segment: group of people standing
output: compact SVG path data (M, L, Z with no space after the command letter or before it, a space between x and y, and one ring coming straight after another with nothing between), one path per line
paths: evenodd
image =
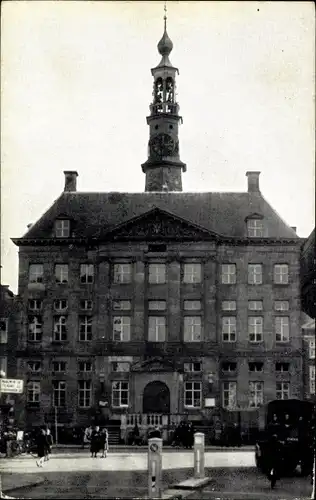
M82 447L84 448L85 444L90 444L90 450L92 458L96 458L98 453L100 452L102 453L101 458L105 458L109 449L108 429L104 428L101 430L99 426L94 427L90 426L85 429L84 434Z
M192 422L189 422L183 421L176 427L173 438L172 446L182 446L185 448L192 448L194 443L194 428Z
M51 450L53 442L52 436L49 428L44 426L40 427L39 431L36 437L36 443L38 459L36 463L38 467L43 467L44 462L49 460L49 455L51 454Z

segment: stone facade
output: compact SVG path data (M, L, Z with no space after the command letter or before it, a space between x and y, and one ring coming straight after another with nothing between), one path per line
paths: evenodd
M114 408L111 404L111 387L113 381L129 381L129 413L143 412L143 391L147 384L154 381L164 382L170 391L170 414L187 414L196 418L207 418L210 411L203 407L205 398L215 398L217 410L223 405L222 386L224 381L237 381L237 405L246 408L249 402L249 381L261 381L264 385L264 403L276 398L276 381L290 382L290 396L296 398L303 398L302 375L302 339L300 327L299 274L300 244L292 244L241 245L218 244L213 241L182 243L180 225L178 231L179 242L165 243L165 252L148 252L148 243L136 241L100 243L94 250L79 246L71 248L62 246L21 247L19 293L22 302L23 320L20 325L18 349L18 372L27 382L37 380L41 383L40 404L26 404L28 422L38 422L52 415L52 383L58 380L66 382L65 410L60 410L61 419L70 424L87 424L91 418L91 408L78 409L78 380L90 380L92 385L92 407L98 407L100 400L108 401L110 416L118 418L127 408ZM167 310L156 314L166 317L166 342L148 342L148 300L165 301ZM263 342L250 343L248 332L248 300L263 301L263 310L255 314L263 317ZM29 300L38 299L43 301L41 314L43 325L42 342L28 342ZM60 342L52 341L55 299L67 299L67 340ZM80 300L92 300L92 341L78 342ZM236 310L228 313L236 318L237 341L222 342L222 317L228 314L220 308L223 301L236 301ZM202 403L200 408L184 408L184 385L186 381L202 381ZM113 342L113 315L121 314L131 318L130 342ZM202 342L185 342L183 332L184 317L193 315L201 317ZM276 315L290 317L290 339L288 343L276 343L275 338L274 319ZM132 265L131 283L117 284L113 282L113 266L118 262L126 262ZM183 283L183 267L185 263L200 263L202 267L202 283ZM166 263L166 282L162 284L148 284L148 267L150 263ZM273 284L273 265L286 262L289 267L289 283L284 285ZM263 267L262 285L248 285L248 263L260 263ZM228 263L236 264L236 284L221 284L221 265ZM55 263L67 263L69 267L69 284L56 284L54 274ZM29 265L42 262L44 271L42 284L29 284ZM94 265L94 279L92 284L80 284L80 265L88 262ZM111 371L112 360L131 362L130 371L122 373ZM131 311L113 312L113 300L131 300ZM184 300L200 300L203 308L195 312L184 311ZM202 371L197 373L184 372L184 363L202 361ZM26 366L29 360L39 360L42 364L41 373L30 374ZM289 300L289 313L274 312L275 300ZM153 357L159 365L136 370L133 365ZM79 360L92 361L92 373L78 373ZM263 362L263 373L249 372L248 362ZM65 361L67 368L63 373L53 373L53 361ZM222 367L223 362L236 362L236 370L231 373L223 372ZM289 372L275 372L276 362L289 362ZM167 368L163 365L167 360L172 364ZM162 236L157 235L161 246ZM209 383L210 373L214 379Z

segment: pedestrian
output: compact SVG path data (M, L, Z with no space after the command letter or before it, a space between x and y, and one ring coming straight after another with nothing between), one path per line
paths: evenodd
M105 427L101 432L100 437L100 444L102 453L101 458L105 458L106 457L109 450L108 437L108 431Z
M267 468L266 472L271 485L271 489L275 488L276 481L280 479L281 475L282 458L284 452L282 444L278 438L276 434L270 435L267 445Z
M90 447L91 455L92 458L96 458L98 453L100 449L100 430L98 426L96 426L91 435L91 443Z
M133 435L133 440L132 444L138 445L140 442L140 433L139 428L136 421L134 428L133 429L132 437Z
M40 459L36 461L37 466L39 467L43 467L43 465L45 458L47 454L48 446L46 431L44 427L41 427L37 436L36 442L37 448L37 454L39 458Z
M82 449L84 449L85 445L85 444L89 444L91 440L92 431L92 427L90 426L84 429L82 441Z
M194 442L194 430L193 423L191 422L188 423L187 434L187 443L189 448L192 449Z
M53 444L53 440L50 429L47 426L46 430L47 446L47 452L45 457L45 461L47 461L49 460L49 456L51 453L52 446Z

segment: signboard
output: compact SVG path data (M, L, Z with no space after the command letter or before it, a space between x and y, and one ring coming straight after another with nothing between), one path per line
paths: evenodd
M14 379L0 379L0 392L3 393L10 393L19 394L23 393L24 380Z
M206 398L205 401L205 408L215 407L216 403L215 405L215 398Z

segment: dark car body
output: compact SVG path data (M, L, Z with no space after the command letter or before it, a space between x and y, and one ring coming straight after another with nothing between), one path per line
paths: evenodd
M312 426L314 414L314 405L309 402L291 399L292 400L276 400L269 403L262 409L261 422L265 422L264 427L261 431L260 436L255 445L255 457L257 467L266 474L271 466L271 457L273 461L271 449L271 435L270 426L273 416L276 415L280 425L280 432L277 438L277 458L281 474L289 475L293 474L299 464L301 467L301 471L303 475L309 474L313 466L314 430ZM284 425L286 413L288 414L291 425L289 431L285 433L282 429ZM299 418L302 417L305 427L304 439L299 430Z

